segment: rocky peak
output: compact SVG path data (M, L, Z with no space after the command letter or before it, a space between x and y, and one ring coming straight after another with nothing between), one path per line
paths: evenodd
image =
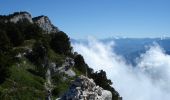
M76 79L72 84L69 89L60 100L112 100L112 93L109 91L105 90L102 88L98 86L96 86L95 81L94 83L93 79L89 79L89 78L82 75Z
M27 12L16 12L12 14L5 16L7 15L0 16L0 21L4 21L5 23L10 22L16 23L21 20L26 20L30 22L30 23L34 23L36 24L41 28L42 28L43 31L48 34L51 33L55 33L59 32L59 29L51 23L50 19L46 16L40 16L32 18L31 14Z
M8 16L10 16L10 17L9 21L15 23L19 22L18 21L26 19L27 20L31 23L33 23L33 21L31 16L32 15L27 12L17 12Z
M33 18L34 23L38 24L46 33L53 33L51 32L57 33L59 31L58 28L53 25L47 16L40 16Z

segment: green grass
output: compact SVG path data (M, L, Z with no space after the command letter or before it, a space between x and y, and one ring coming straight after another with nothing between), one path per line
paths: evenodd
M83 73L78 70L73 66L72 69L76 74L76 76L85 75Z
M36 41L37 40L32 39L30 40L25 40L23 44L21 46L23 47L32 48L34 44Z
M39 100L37 99L43 100L45 99L45 95L44 84L45 80L42 78L38 76L34 75L27 71L30 65L30 69L32 66L29 62L26 61L26 63L20 63L19 67L17 64L12 66L11 67L10 69L11 75L4 83L0 85L0 100Z
M57 63L59 65L61 65L64 61L65 57L66 56L62 55L56 53L51 49L50 48L48 52L48 56L50 60L51 61Z
M69 88L71 81L69 80L64 80L60 79L60 81L59 79L56 85L55 83L53 90L52 89L52 93L55 99L56 98L57 98L64 94ZM61 77L60 76L60 78L61 78Z
M37 40L32 39L30 40L26 40L21 44L23 45L18 46L13 48L14 51L19 53L20 52L21 53L25 51L26 49L31 48L32 48L36 41Z
M0 100L44 100L46 95L46 92L44 87L45 79L35 74L34 71L36 72L37 69L35 65L28 60L27 58L23 57L20 59L15 61L16 63L10 67L10 71L11 75L10 76L4 83L0 84ZM54 88L53 89L53 97L54 99L60 96L66 92L70 85L72 80L73 80L78 76L82 74L81 72L76 69L77 68L72 67L73 71L77 72L75 77L70 77L64 74L60 74L53 78L53 81L55 77L55 82L54 80L52 83ZM66 56L55 53L52 49L49 49L48 53L48 57L50 62L55 62L59 67L64 61ZM35 41L33 40L26 40L21 46L17 47L14 48L14 54L23 53L27 47L32 48L33 45ZM66 80L63 80L63 77L66 77Z

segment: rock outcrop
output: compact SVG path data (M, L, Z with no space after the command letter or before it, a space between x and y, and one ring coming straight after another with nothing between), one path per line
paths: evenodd
M51 33L55 33L59 32L59 29L51 23L50 19L46 16L40 16L32 18L31 14L27 12L15 12L15 13L8 16L8 19L5 19L5 22L11 22L16 23L21 20L27 20L31 23L35 23L36 24L40 27L41 27L43 31L47 34Z
M93 79L90 79L82 75L76 79L72 84L69 89L59 100L112 100L112 93L109 91L105 90L102 88L98 86L96 86L95 81L94 83Z
M55 72L64 73L70 77L72 77L76 76L76 73L70 68L73 67L75 62L73 61L75 60L69 57L67 57L62 65L56 69L55 68Z
M27 12L19 12L17 13L13 13L15 14L11 15L11 17L9 21L15 23L16 23L21 20L25 20L25 19L29 21L31 23L33 23L33 21L31 16L32 15Z
M59 32L59 29L53 25L47 16L41 16L33 18L34 23L38 24L46 33L55 33Z

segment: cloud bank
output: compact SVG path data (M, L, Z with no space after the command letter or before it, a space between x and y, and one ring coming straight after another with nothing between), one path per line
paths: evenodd
M123 98L123 100L169 100L170 98L170 85L169 87L170 81L170 55L165 54L164 50L159 46L160 45L154 44L155 45L149 47L147 51L145 53L141 54L139 58L137 58L137 65L133 66L129 64L127 64L125 59L119 55L117 55L114 51L114 42L112 41L107 43L103 43L94 39L90 39L87 44L81 43L76 43L72 44L74 48L74 50L81 54L84 58L87 64L96 71L100 70L102 69L106 71L108 78L112 80L113 84L113 86L119 93Z

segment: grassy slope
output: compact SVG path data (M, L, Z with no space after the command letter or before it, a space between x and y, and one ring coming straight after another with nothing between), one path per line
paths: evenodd
M30 69L35 70L35 66L24 57L22 57L19 62L15 64L10 67L10 71L11 75L3 84L0 84L0 100L39 100L37 99L44 100L45 98L45 92L46 92L44 87L45 79L34 74L28 71L28 69ZM72 70L76 72L76 76L74 77L68 77L67 75L63 74L56 74L52 79L54 89L53 90L53 97L54 99L58 97L64 93L68 88L72 80L73 80L78 76L83 74L73 67L72 66ZM66 56L57 54L51 49L48 50L48 55L50 62L55 62L59 67L64 61L65 57ZM23 52L24 52L26 48L32 48L32 47L35 42L34 40L26 40L23 44L22 46L16 47L12 50L15 50L16 53ZM65 79L63 78L64 76L65 78Z
M31 66L33 66L26 62L25 64L15 65L14 65L10 68L11 74L10 78L7 79L4 83L0 85L0 89L1 95L0 99L3 100L35 100L39 99L43 100L45 98L44 81L46 81L42 78L38 76L36 76L27 71L28 67Z
M10 76L3 84L0 84L0 100L39 100L37 99L43 100L45 99L45 95L44 84L45 80L43 78L29 72L28 69L30 69L35 70L35 66L24 57L22 57L18 62L13 65L11 65L10 70L11 75ZM36 42L33 40L28 40L24 42L23 46L13 48L13 50L16 52L14 53L21 52L25 51L24 47L25 48L31 48L33 43Z

